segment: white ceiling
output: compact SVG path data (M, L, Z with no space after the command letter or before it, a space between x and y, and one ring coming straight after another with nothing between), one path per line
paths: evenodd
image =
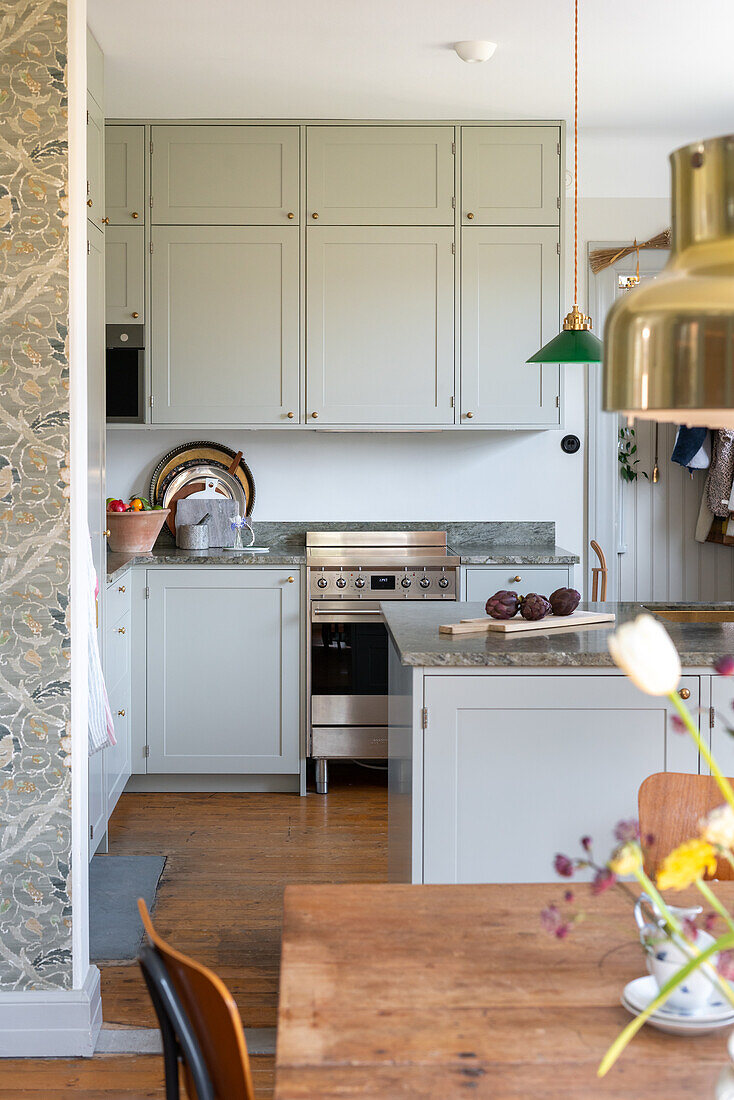
M89 0L89 22L106 56L106 112L108 117L495 118L568 118L571 100L571 0L308 0ZM581 125L601 127L674 128L702 137L734 129L734 0L581 0ZM498 42L495 58L479 66L461 63L450 46L455 40L476 37Z

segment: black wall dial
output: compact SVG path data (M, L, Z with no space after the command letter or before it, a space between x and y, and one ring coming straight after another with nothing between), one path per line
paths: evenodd
M570 434L564 436L561 441L561 448L565 454L574 454L578 452L581 446L580 439L575 435Z

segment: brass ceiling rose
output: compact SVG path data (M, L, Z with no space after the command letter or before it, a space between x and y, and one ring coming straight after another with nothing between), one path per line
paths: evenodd
M604 339L604 410L623 412L630 417L697 426L734 429L734 135L726 135L682 148L671 154L673 206L672 254L661 274L617 300L607 317Z

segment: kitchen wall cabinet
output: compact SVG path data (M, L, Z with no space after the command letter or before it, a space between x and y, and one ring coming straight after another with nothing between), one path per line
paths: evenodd
M163 567L148 571L147 664L148 772L227 774L296 774L299 770L299 696L300 588L298 571L259 567L214 569Z
M100 232L104 227L105 208L104 179L104 121L102 109L92 95L88 93L87 103L87 218Z
M462 127L462 168L461 221L466 225L558 225L560 214L561 131L559 125L515 126L494 125Z
M152 418L154 423L257 424L299 421L299 241L296 227L156 227L153 231L153 251L151 267L152 303Z
M144 125L125 126L109 125L105 129L105 167L106 211L110 226L122 226L143 225L145 220L144 150L145 138Z
M430 883L549 881L553 878L552 862L555 852L576 852L580 835L586 832L605 844L616 821L637 816L637 791L644 777L656 771L698 772L696 745L671 729L672 706L663 698L643 695L627 678L615 675L534 674L528 675L424 676L428 726L423 742L423 881ZM685 675L680 683L690 689L693 709L699 702L699 677ZM490 842L505 834L509 820L512 824L512 845ZM532 806L532 813L517 812L519 806Z
M152 219L154 224L179 225L285 225L299 222L299 130L298 126L216 125L154 126L152 130Z
M484 602L498 590L509 590L524 594L535 592L548 596L557 588L570 586L573 579L572 567L564 566L498 566L467 566L465 569L462 599L472 602L479 601Z
M452 252L453 231L449 228L405 227L368 228L321 227L308 229L307 254L306 396L308 422L345 425L446 425L454 423L454 258Z
M346 125L342 126L309 126L307 132L307 222L331 225L454 225L454 126L372 126Z
M527 364L525 360L558 331L560 309L559 232L556 227L473 227L462 231L461 327L462 331L461 383L462 387L462 423L480 427L557 427L560 422L560 366Z
M144 244L144 227L111 225L106 229L105 252L106 284L105 288L106 306L106 323L118 325L131 324L143 324L145 315L144 273L145 269Z

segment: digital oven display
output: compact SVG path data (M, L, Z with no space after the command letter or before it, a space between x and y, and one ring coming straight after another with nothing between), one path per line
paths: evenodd
M395 575L372 575L370 581L371 590L381 590L379 591L395 590Z

